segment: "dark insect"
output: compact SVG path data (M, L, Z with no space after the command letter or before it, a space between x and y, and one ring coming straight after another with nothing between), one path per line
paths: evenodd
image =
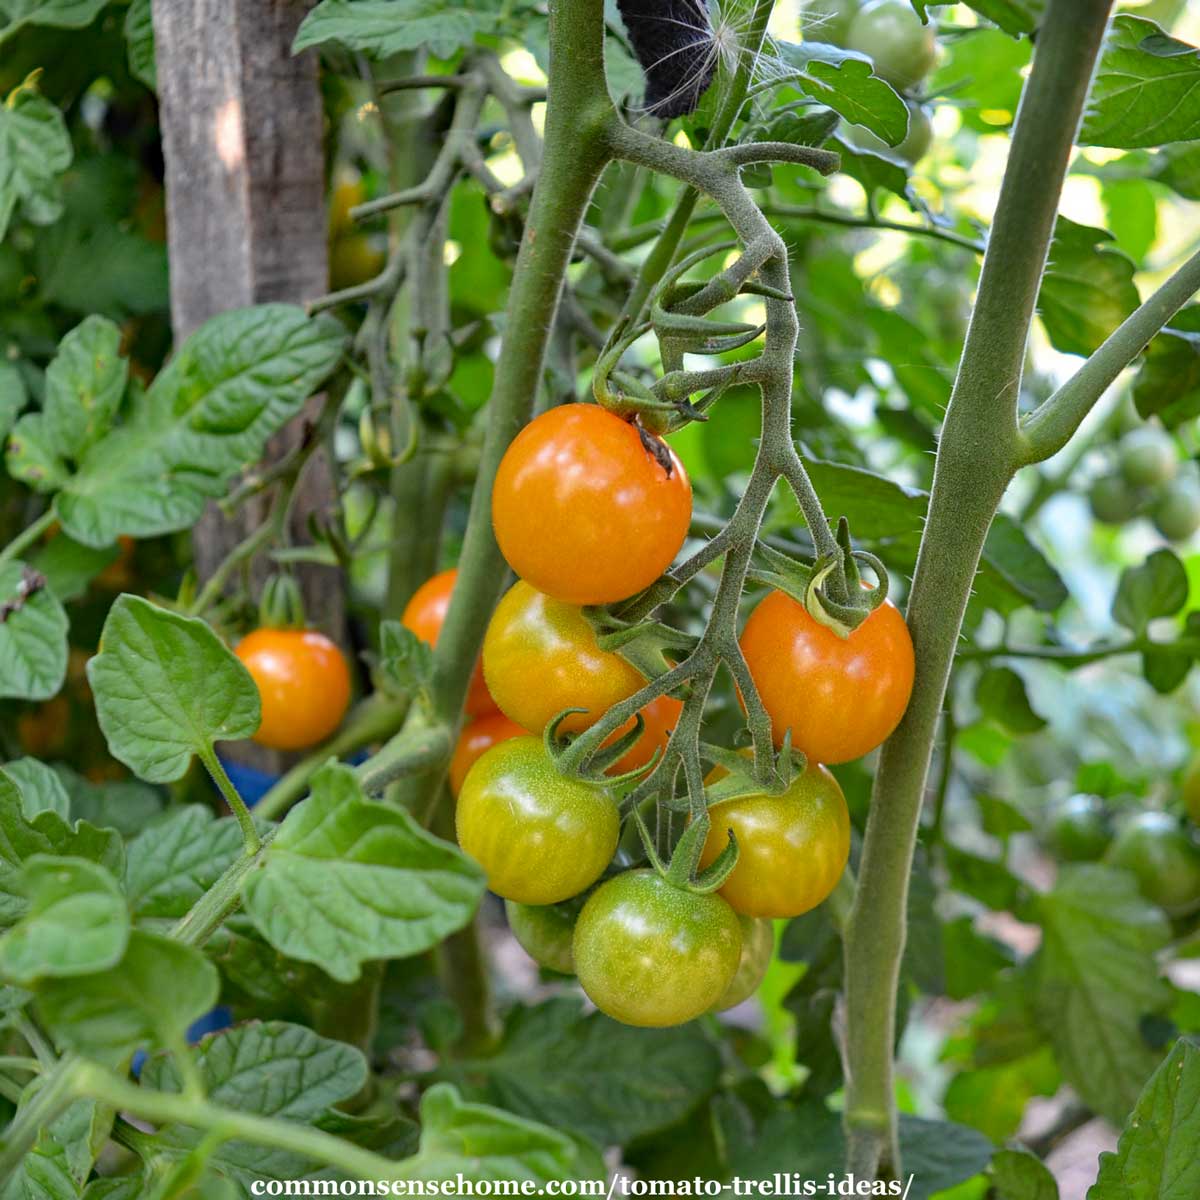
M685 115L693 111L714 78L717 55L705 0L618 0L618 7L637 58L646 77L645 109L656 116L667 118Z

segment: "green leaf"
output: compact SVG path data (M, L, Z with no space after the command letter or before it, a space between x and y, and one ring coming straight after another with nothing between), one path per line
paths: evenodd
M108 430L115 416L125 390L129 365L120 353L122 335L118 325L102 317L91 315L64 337L45 375L46 390L41 417L47 438L61 457L76 459Z
M1145 418L1157 416L1167 428L1172 429L1200 414L1200 305L1191 305L1177 312L1168 326L1150 341L1133 385L1133 399L1139 415Z
M718 1084L721 1066L717 1048L694 1024L667 1030L647 1030L616 1024L597 1013L583 1014L577 999L561 997L530 1008L516 1008L509 1019L503 1040L494 1055L471 1063L470 1077L486 1079L487 1097L506 1110L578 1133L601 1145L622 1144L671 1126L698 1105Z
M72 1104L57 1118L39 1131L35 1145L23 1158L0 1192L0 1200L77 1200L99 1153L107 1140L113 1124L113 1113L92 1101L80 1100ZM43 1084L38 1079L22 1095L22 1105L32 1102Z
M84 594L92 580L119 557L119 546L115 545L101 549L85 546L61 531L30 555L30 565L46 578L48 586L58 600L66 605Z
M1144 1088L1121 1135L1116 1152L1101 1153L1098 1181L1088 1192L1088 1200L1188 1200L1200 1194L1200 1159L1195 1150L1200 1140L1200 1044L1193 1038L1181 1038Z
M124 35L126 39L130 71L132 75L152 90L157 92L157 81L154 33L152 19L152 0L132 0L126 15L124 26Z
M340 323L325 316L310 318L294 305L270 304L216 315L191 335L143 396L133 391L126 421L84 453L74 473L57 483L56 512L71 537L91 546L109 546L122 534L144 538L188 528L201 514L208 499L221 495L235 474L260 457L267 439L300 410L305 400L339 362L346 337Z
M112 829L126 837L133 837L161 812L163 801L161 794L155 789L135 780L108 780L96 783L80 775L65 765L59 764L54 767L70 798L70 812L76 820L89 822L93 826Z
M110 610L103 630L100 652L88 663L88 676L95 698L98 721L113 755L148 782L169 782L183 777L195 754L208 754L214 742L247 738L257 730L261 719L260 695L248 671L202 619L183 617L134 596L122 595Z
M0 939L0 974L7 982L29 986L46 977L66 978L92 974L113 967L123 956L130 932L129 913L118 884L106 868L82 859L37 855L26 860L18 883L28 902L28 911L18 924Z
M1029 35L1035 32L1045 7L1045 0L968 0L969 6L1011 36Z
M37 989L35 1005L42 1022L60 1045L114 1068L126 1067L135 1051L144 1046L164 1047L177 1043L190 1025L216 1004L219 988L218 972L198 951L164 936L134 929L123 959L110 970L66 980L48 979Z
M127 847L125 886L130 906L138 917L180 918L202 897L240 854L243 844L240 827L234 818L215 819L211 809L202 805L189 805L169 811L142 831Z
M108 0L0 0L0 13L16 25L37 25L78 29L89 25L105 6ZM9 26L0 26L0 41L11 31Z
M404 1178L419 1180L443 1180L462 1175L469 1180L531 1181L542 1185L554 1180L604 1179L605 1169L596 1150L546 1126L482 1105L464 1102L453 1085L438 1083L425 1092L420 1105L421 1130L418 1154L402 1162Z
M1036 908L1043 931L1042 944L1031 964L1034 1004L1040 1025L1052 1043L1064 1077L1090 1108L1114 1121L1123 1121L1155 1064L1156 1056L1139 1035L1139 1021L1147 1014L1161 1011L1170 997L1154 957L1169 941L1170 931L1163 913L1138 894L1135 881L1128 874L1093 864L1063 867L1053 890L1037 899Z
M481 870L455 847L424 831L404 809L368 802L352 770L332 762L312 779L312 795L290 811L265 855L262 868L251 875L244 886L245 909L263 936L282 953L304 962L314 962L335 979L349 983L358 977L363 963L375 959L405 957L425 951L470 920L486 887Z
M1039 732L1047 723L1033 708L1028 698L1024 680L1010 667L988 667L980 676L975 687L975 698L984 714L1010 732L1017 735Z
M23 85L0 105L0 163L5 164L0 176L0 239L4 238L11 220L19 205L26 219L37 225L51 224L62 212L61 175L72 162L72 145L61 112L27 85Z
M65 680L68 658L68 620L60 602L45 585L45 578L18 560L0 563L0 698L46 700L57 694Z
M1020 881L1001 862L969 852L948 842L943 846L952 884L957 890L978 900L993 911L1005 912L1017 907L1021 891Z
M1036 1155L1021 1147L1010 1147L998 1151L993 1157L991 1167L993 1184L996 1194L996 1200L1059 1200L1059 1189L1054 1176L1049 1169Z
M249 1113L310 1126L334 1106L356 1095L367 1083L368 1069L362 1054L351 1046L319 1036L303 1026L277 1022L249 1022L207 1038L194 1052L195 1064L210 1102L235 1113ZM253 1181L295 1179L312 1171L314 1163L288 1151L266 1149L252 1143L235 1139L223 1143L207 1160L214 1168L248 1187ZM195 1149L203 1139L203 1131L177 1124L161 1128L147 1148L152 1154L181 1158ZM141 1076L142 1086L171 1093L183 1090L172 1056L162 1055L149 1059Z
M1113 617L1120 624L1136 633L1142 633L1153 619L1175 615L1187 602L1189 589L1186 569L1175 553L1164 548L1154 552L1139 566L1127 568L1120 577L1113 607Z
M488 2L466 4L459 0L323 0L308 15L300 26L292 47L294 53L331 42L378 59L427 46L438 58L449 58L459 49L472 44L477 34L492 32L499 24L500 12Z
M432 681L433 665L432 648L404 625L394 620L383 620L380 626L380 643L377 678L377 685L395 696L406 697L428 689Z
M3 764L4 774L8 776L20 791L22 812L27 820L32 820L40 813L46 811L55 812L65 820L70 817L70 800L66 789L54 769L36 759L26 757Z
M1188 200L1200 200L1200 142L1174 143L1166 146L1153 157L1152 166L1153 178L1174 190L1179 195Z
M1097 348L1138 305L1139 295L1133 280L1135 265L1115 244L1107 231L1080 225L1061 215L1057 221L1038 301L1038 311L1053 346L1064 353L1087 355Z
M12 362L0 361L0 440L5 439L27 401L27 392L23 377L20 371Z
M1200 51L1167 35L1154 21L1122 13L1113 18L1093 82L1079 144L1129 149L1200 138Z
M990 1140L976 1130L953 1122L923 1119L906 1113L899 1116L899 1133L904 1171L914 1177L908 1200L928 1200L933 1194L952 1187L983 1172L991 1158L994 1148Z
M909 115L902 99L888 83L874 74L870 57L824 43L807 41L802 43L775 42L772 49L795 71L785 79L852 123L863 126L892 146L899 145L906 137Z

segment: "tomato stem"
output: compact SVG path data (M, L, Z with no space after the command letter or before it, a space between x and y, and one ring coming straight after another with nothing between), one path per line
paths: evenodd
M261 841L248 808L230 779L211 744L207 744L198 755L239 824L242 830L245 853L249 856L256 854L261 846Z

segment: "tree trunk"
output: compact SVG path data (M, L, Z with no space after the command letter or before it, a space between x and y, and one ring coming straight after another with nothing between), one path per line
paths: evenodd
M291 42L312 0L152 0L165 161L173 327L177 343L215 313L271 300L301 303L328 290L322 111L315 54L291 55ZM201 578L207 577L233 546L262 522L269 497L251 499L231 521L211 506L194 533L195 560ZM344 597L339 573L326 567L310 567L299 572L310 620L340 640L344 631ZM320 453L311 460L295 499L292 533L297 541L305 540L308 514L326 510L333 497L333 478L328 461ZM277 460L299 441L306 419L302 415L269 443L267 461ZM259 562L252 576L259 582L268 572L267 563ZM256 766L278 766L256 755Z

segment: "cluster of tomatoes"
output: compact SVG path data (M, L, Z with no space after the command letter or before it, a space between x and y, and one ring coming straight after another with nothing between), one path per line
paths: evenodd
M1097 520L1107 524L1125 524L1143 515L1148 515L1162 536L1172 542L1187 541L1200 529L1200 482L1193 469L1181 471L1177 446L1172 435L1157 426L1147 425L1131 430L1117 445L1114 466L1094 480L1089 491L1090 507Z

